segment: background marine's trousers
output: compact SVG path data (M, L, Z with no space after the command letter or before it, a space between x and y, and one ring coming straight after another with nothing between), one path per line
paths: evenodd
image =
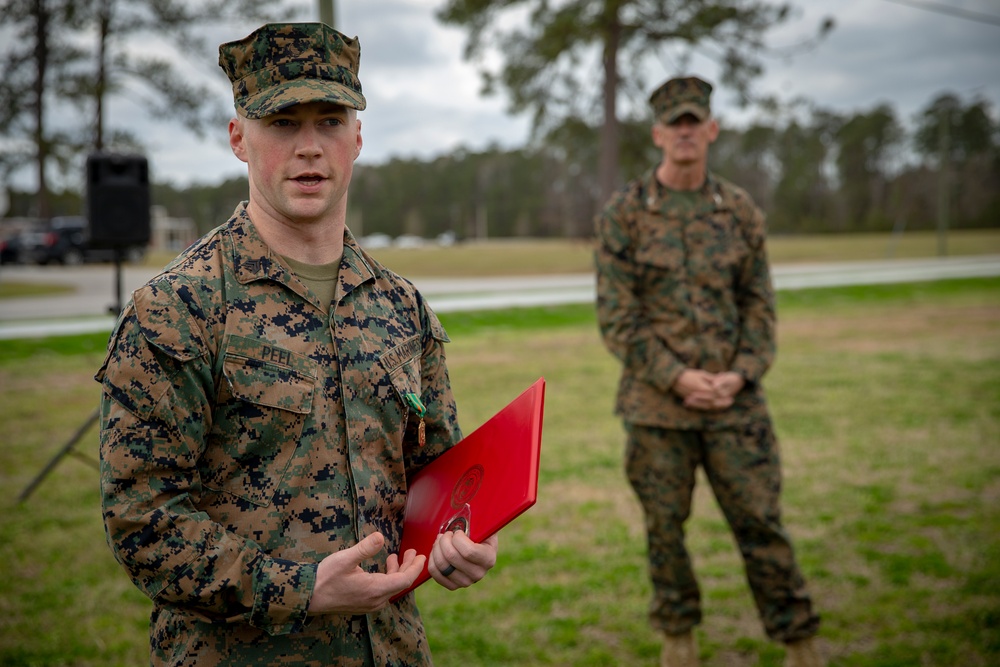
M786 642L814 636L820 624L794 556L792 544L781 523L780 508L781 469L778 445L770 421L761 419L738 430L701 431L675 430L627 423L626 473L645 511L650 571L654 591L649 613L652 626L669 634L682 634L701 622L700 591L684 541L684 524L690 514L697 467L702 466L721 509L734 534L745 565L746 575L767 635L773 639Z

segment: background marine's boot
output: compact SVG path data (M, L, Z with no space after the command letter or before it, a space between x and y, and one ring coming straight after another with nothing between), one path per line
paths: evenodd
M689 632L679 635L665 634L660 664L661 667L698 667L699 663L697 646L693 633Z
M786 654L785 667L825 667L826 664L820 656L815 641L811 638L786 643Z

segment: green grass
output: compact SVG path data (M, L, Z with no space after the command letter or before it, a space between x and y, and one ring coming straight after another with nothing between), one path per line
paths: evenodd
M919 258L939 256L939 236L934 232L906 232L898 236L881 233L771 236L768 241L768 248L772 261L783 263ZM945 254L951 257L1000 253L1000 229L952 230L947 233L945 244Z
M430 246L414 249L385 248L371 251L375 257L397 272L410 277L493 276L574 273L584 273L592 270L592 245L588 239L541 239L519 240L492 239L487 242L468 241L449 247ZM938 238L935 232L905 232L898 237L883 233L773 236L768 240L770 259L776 263L792 263L932 257L939 255ZM1000 254L1000 229L954 230L948 232L946 250L949 256ZM149 266L164 266L173 256L169 253L150 253L144 262Z
M431 276L440 277L478 275L489 276L577 273L592 271L592 243L587 240L548 239L525 241L492 240L487 243L467 243L445 248L431 247L416 249L379 249L371 252L377 259L402 275L416 277ZM909 232L897 238L884 234L850 234L794 236L772 236L767 243L771 262L785 264L839 261L934 257L938 255L938 237L932 232ZM949 256L1000 254L1000 229L985 230L958 230L949 232L946 249Z
M0 363L10 361L59 356L63 357L85 355L93 359L95 355L103 355L108 343L109 332L96 333L79 335L38 338L13 339L0 341Z
M478 276L484 277L495 276L587 273L593 271L592 242L584 239L494 239L487 242L468 242L449 247L430 246L413 249L386 248L370 251L378 260L402 275L413 278L432 277L440 278ZM776 264L936 257L939 251L937 234L930 232L908 232L897 238L883 233L792 236L775 236L769 239L770 260ZM951 256L1000 254L1000 229L956 230L948 234L947 254ZM67 284L42 284L10 281L0 269L0 299L26 298L72 292L74 286ZM175 252L148 252L143 262L146 267L160 268L172 260Z
M820 646L834 667L1000 665L1000 279L968 279L928 283L779 293L779 356L766 382L782 447L785 521L823 621ZM468 590L450 593L430 583L417 591L437 666L656 665L660 641L645 622L648 595L642 515L622 472L622 430L611 409L619 369L601 345L590 306L441 314L450 335L449 364L464 429L469 432L540 375L548 380L539 503L501 533L499 564L486 580ZM91 377L101 363L106 335L0 343L0 412L6 429L0 454L0 551L0 665L145 665L149 602L132 587L103 542L95 471L83 461L67 457L24 505L14 498L92 412L99 392ZM778 667L785 651L767 641L760 627L729 531L702 479L688 528L689 544L704 593L705 621L698 631L703 665ZM88 432L76 448L91 457L96 453L96 432Z
M31 298L41 296L51 296L72 293L74 289L72 285L64 284L17 282L6 280L0 281L0 299L19 298Z

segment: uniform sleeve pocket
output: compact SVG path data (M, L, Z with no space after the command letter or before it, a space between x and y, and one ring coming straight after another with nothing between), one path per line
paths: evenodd
M262 506L269 504L282 479L299 442L307 417L311 413L318 375L314 361L264 341L232 337L227 342L209 446L203 456L203 483L207 488L228 493Z

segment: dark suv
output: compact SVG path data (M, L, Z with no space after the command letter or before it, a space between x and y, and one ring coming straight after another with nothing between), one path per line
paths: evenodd
M0 239L0 265L7 264L17 264L20 260L20 235L13 234Z
M83 262L87 231L86 221L82 218L74 217L59 217L51 219L48 223L29 231L23 232L19 239L20 261L27 263L49 264L54 262L64 264L79 264Z
M23 233L19 239L19 257L21 262L43 264L56 263L70 265L80 264L84 262L114 262L114 250L91 248L88 244L88 226L85 218L77 216L65 216L51 218L48 223L37 229ZM144 247L129 247L123 254L123 260L131 262L141 261L145 252Z

